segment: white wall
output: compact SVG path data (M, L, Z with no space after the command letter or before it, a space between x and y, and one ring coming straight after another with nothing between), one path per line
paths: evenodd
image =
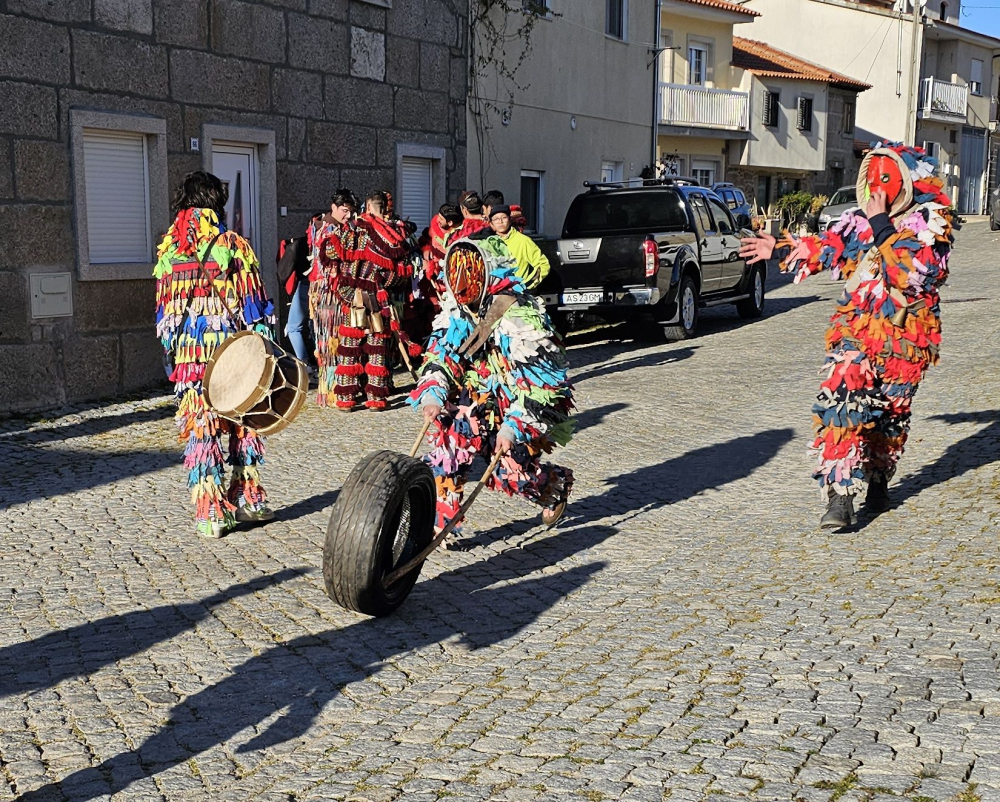
M907 128L907 98L910 60L911 24L882 13L873 13L856 4L837 0L833 2L818 2L814 0L750 0L745 4L763 15L741 30L741 36L762 41L824 67L873 85L858 96L856 138L860 140L877 139L904 140Z
M552 19L538 21L534 30L532 52L518 76L526 91L516 93L508 125L503 125L496 114L489 119L492 149L479 145L472 109L468 113L468 184L478 190L500 189L508 202L519 202L521 170L543 171L545 199L543 234L558 236L569 203L583 188L583 180L600 180L602 160L622 162L624 177L636 176L651 159L654 69L647 69L647 48L654 38L654 7L646 0L629 0L628 41L623 43L605 35L605 0L551 0ZM481 88L489 96L488 85Z
M751 136L742 149L740 164L744 166L816 171L823 171L826 167L826 148L828 117L828 86L820 82L782 79L760 78L745 71L740 89L751 92ZM773 128L763 124L763 95L765 89L779 93L779 124ZM813 115L812 130L808 132L797 130L798 98L805 96L813 99Z

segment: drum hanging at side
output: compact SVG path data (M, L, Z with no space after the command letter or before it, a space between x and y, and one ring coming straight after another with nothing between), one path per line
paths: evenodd
M205 401L219 416L238 424L254 429L261 435L270 435L282 430L295 419L305 401L308 388L308 372L304 364L286 352L278 345L255 332L241 331L226 339L214 352L207 367L203 382Z

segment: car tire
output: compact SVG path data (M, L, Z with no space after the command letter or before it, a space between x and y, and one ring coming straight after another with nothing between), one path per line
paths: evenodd
M997 221L993 214L991 214L989 219L990 227L990 231L995 231L1000 230L1000 222Z
M679 319L677 324L663 326L664 335L667 339L672 341L688 339L694 337L696 333L698 320L698 291L694 280L688 275L683 275L678 292L678 303Z
M739 316L744 319L758 318L762 316L765 302L765 278L763 269L759 266L754 268L749 279L750 297L739 301L735 304Z

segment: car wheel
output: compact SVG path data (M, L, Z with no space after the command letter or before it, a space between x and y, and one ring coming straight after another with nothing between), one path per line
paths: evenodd
M698 320L698 293L696 284L690 276L686 275L682 278L678 294L679 316L678 324L664 325L664 334L668 340L681 340L690 338L695 336Z
M763 314L765 299L764 272L761 267L755 267L750 279L750 296L736 303L736 307L740 317L745 319L758 318Z
M1000 222L998 222L993 214L991 214L989 219L991 231L995 231L1000 230Z

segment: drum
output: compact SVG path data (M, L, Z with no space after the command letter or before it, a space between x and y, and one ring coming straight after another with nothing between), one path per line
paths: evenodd
M254 332L240 331L225 340L215 351L208 364L203 382L203 390L206 404L221 417L240 425L254 429L261 435L270 435L282 430L297 416L306 399L309 381L306 366L275 343Z

